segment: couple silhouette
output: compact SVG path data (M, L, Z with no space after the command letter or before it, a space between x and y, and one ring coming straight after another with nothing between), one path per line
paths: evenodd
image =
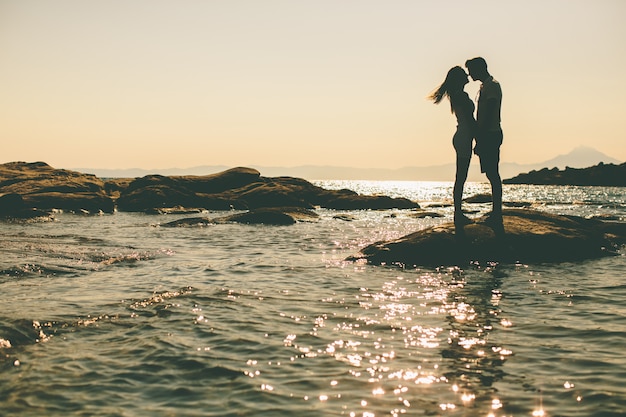
M493 206L489 219L496 225L502 225L502 186L499 170L500 148L503 138L501 126L501 111L502 91L500 85L488 72L486 61L481 56L465 61L465 66L473 80L481 82L477 105L476 118L474 116L475 104L464 90L464 86L469 82L468 75L462 67L456 66L449 70L444 81L429 97L435 104L439 104L446 96L449 100L452 112L457 118L457 128L453 138L453 143L456 153L456 174L453 192L454 208L454 220L456 227L473 222L462 211L462 201L463 189L468 173L472 152L479 156L481 172L485 173L491 185Z

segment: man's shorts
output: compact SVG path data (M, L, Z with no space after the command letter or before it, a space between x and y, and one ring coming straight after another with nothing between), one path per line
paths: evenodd
M489 131L481 133L477 139L475 153L479 156L481 169L481 173L497 172L500 159L500 149L503 139L503 133L501 129L496 131Z

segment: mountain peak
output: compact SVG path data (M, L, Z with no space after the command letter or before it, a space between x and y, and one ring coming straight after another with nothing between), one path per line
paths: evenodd
M581 145L571 150L568 154L563 154L544 162L540 165L551 168L553 167L564 168L568 166L572 168L584 168L599 164L600 162L607 163L620 164L620 161L605 154L595 149L588 146Z

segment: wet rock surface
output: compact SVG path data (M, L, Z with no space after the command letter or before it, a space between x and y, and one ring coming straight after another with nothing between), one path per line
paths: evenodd
M539 211L524 209L512 209L504 211L501 225L492 223L492 218L486 215L469 224L456 229L454 223L447 223L415 232L395 240L374 243L362 249L359 254L349 258L351 260L363 260L373 264L395 264L407 267L422 266L464 266L474 262L482 264L497 263L555 262L572 261L615 255L618 247L626 241L626 224L588 219L574 216L561 216ZM500 233L503 225L504 233Z

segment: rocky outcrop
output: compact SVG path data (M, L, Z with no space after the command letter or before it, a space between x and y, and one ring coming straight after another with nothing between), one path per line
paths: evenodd
M545 168L538 171L534 170L528 173L520 174L513 178L505 179L502 183L509 184L561 185L596 186L626 186L626 163L618 165L601 163L592 167L579 169L567 167L563 170L556 168L549 169Z
M288 177L262 177L258 171L248 168L233 168L233 169L209 176L202 177L198 176L172 177L153 175L137 179L129 183L127 188L119 190L120 196L117 201L119 211L141 211L148 212L163 208L178 206L203 208L208 210L253 209L272 207L289 207L312 208L317 206L331 209L352 210L363 209L418 208L418 204L407 199L382 196L372 196L360 195L350 190L326 190L303 179Z
M93 175L67 170L53 168L42 162L29 163L23 162L13 162L0 165L0 195L16 195L21 197L22 210L30 211L34 208L39 210L48 211L54 209L58 209L70 211L93 212L101 211L110 213L114 211L114 203L112 198L106 194L104 181Z
M93 175L53 168L42 162L32 163L15 162L0 165L0 195L20 195L25 210L36 208L45 211L55 209L77 212L104 212L111 213L115 210L132 212L163 213L173 210L180 211L227 210L249 210L272 207L291 207L306 208L321 207L340 210L408 208L419 208L418 204L407 199L384 196L374 196L360 195L350 190L326 190L303 179L288 177L263 178L257 170L240 167L205 176L171 176L153 175L132 179L113 179L105 182Z
M606 222L573 216L562 216L538 211L523 209L504 210L503 221L504 235L497 233L499 228L492 225L488 216L483 216L476 221L463 227L460 233L456 233L454 223L448 223L418 231L398 239L384 242L377 242L366 247L357 255L350 258L352 261L361 259L373 264L398 264L406 267L452 265L464 266L474 261L484 265L493 262L553 262L572 261L614 255L618 247L626 241L626 224Z
M254 169L246 168L234 168L220 173L204 176L172 176L150 175L132 180L125 189L119 182L114 183L118 187L119 195L117 202L118 211L143 211L180 206L187 207L197 207L212 210L227 210L231 208L233 201L226 196L220 195L230 190L245 186L259 179L260 173Z

